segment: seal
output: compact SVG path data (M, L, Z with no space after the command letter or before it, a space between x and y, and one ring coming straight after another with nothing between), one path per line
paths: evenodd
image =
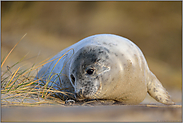
M49 63L45 64L40 70L35 78L41 78L44 83L48 82L48 86L52 86L53 88L67 92L75 93L77 99L103 99L120 101L124 104L138 104L144 100L148 92L154 99L161 103L169 105L174 104L165 88L162 85L155 75L151 72L148 66L145 58L142 52L137 45L136 46L133 42L126 38L112 34L98 34L85 38L60 52L52 58L51 58Z

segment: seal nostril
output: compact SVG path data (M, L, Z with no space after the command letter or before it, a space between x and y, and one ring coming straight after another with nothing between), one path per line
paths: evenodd
M75 85L75 77L73 75L72 73L71 76L70 75L73 85Z
M80 89L79 92L76 93L76 97L82 98L81 97L83 96L82 91L82 89Z

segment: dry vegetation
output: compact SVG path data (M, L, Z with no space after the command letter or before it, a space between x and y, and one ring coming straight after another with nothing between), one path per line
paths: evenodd
M34 73L39 68L45 64L49 62L48 61L44 61L37 65L33 64L32 67L29 68L24 70L23 68L22 70L20 65L19 64L24 58L24 56L21 60L11 66L7 66L7 67L6 71L2 72L1 77L1 98L2 106L11 105L21 105L28 106L44 104L53 104L57 103L64 104L64 101L60 100L57 99L52 96L50 96L54 93L60 93L67 94L63 92L56 90L51 87L47 87L47 83L49 83L49 78L47 81L45 85L39 84L41 83L37 81L42 80L40 79L35 80L35 76L32 75L32 73ZM12 49L8 54L2 61L1 64L1 69L9 56L18 44L24 37L26 34L20 40ZM20 67L14 71L12 72L13 67L16 66L17 64ZM58 59L58 61L62 58L65 54L63 56ZM49 100L46 99L50 98L49 99Z

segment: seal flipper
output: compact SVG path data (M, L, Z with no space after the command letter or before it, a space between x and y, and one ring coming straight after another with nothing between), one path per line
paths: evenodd
M159 102L167 105L171 105L175 104L170 98L170 96L166 90L162 85L160 82L152 72L150 70L149 76L149 80L147 84L147 88L149 95Z

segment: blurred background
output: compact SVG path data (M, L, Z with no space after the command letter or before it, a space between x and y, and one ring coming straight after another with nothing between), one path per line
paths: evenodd
M180 102L181 100L181 89L182 85L181 72L182 54L181 50L182 42L182 2L180 1L173 2L169 1L165 2L148 1L144 2L123 2L125 1L117 2L68 2L64 1L54 2L1 2L1 27L2 32L1 53L1 59L4 58L13 47L21 38L27 32L26 36L18 45L8 59L3 67L2 71L6 69L6 66L11 66L21 59L27 54L26 58L16 67L23 66L22 68L27 68L35 63L38 63L57 54L60 51L84 38L95 34L108 33L119 35L128 38L138 45L144 54L148 63L149 67L162 83L165 88L169 91L175 101Z

